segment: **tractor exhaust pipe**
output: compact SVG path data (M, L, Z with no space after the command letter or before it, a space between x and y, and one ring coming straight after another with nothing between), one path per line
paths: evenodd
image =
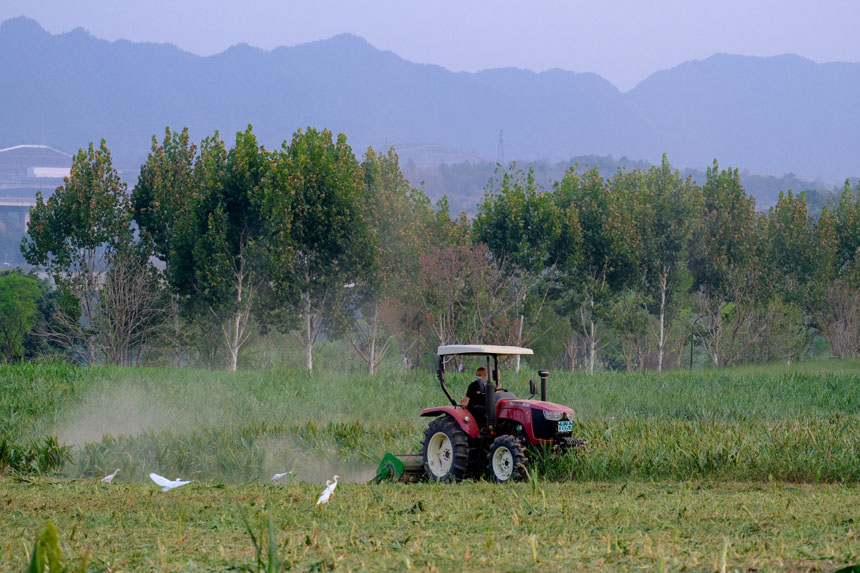
M541 400L546 402L547 398L547 383L546 379L550 372L546 370L540 370L538 373L541 380Z

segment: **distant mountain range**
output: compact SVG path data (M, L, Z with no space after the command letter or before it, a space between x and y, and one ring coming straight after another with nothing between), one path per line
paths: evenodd
M70 152L105 137L119 167L134 171L146 157L154 133L161 137L165 127L189 127L195 141L218 130L229 143L234 132L252 124L259 139L270 148L277 147L298 128L310 125L346 133L358 156L370 145L379 150L394 145L404 160L420 167L440 162L496 160L502 147L506 159L559 161L590 154L657 161L664 152L678 168L704 169L716 157L720 164L763 173L788 173L835 182L860 174L860 63L817 64L794 55L765 58L717 55L654 74L624 94L599 75L556 70L539 73L517 69L498 69L472 73L453 73L441 67L411 63L351 35L267 51L240 44L211 57L196 56L169 45L98 40L81 29L52 36L31 19L17 18L0 23L0 147L29 143L47 144Z

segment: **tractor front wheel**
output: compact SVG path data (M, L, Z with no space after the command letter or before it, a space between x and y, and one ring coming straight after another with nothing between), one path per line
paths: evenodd
M425 431L425 436L422 442L421 453L424 465L425 475L430 481L440 481L444 482L459 481L465 477L468 466L469 453L468 436L460 427L454 419L449 416L444 416L433 420Z
M488 456L490 473L495 481L500 482L516 481L522 479L525 475L525 465L528 461L521 442L512 435L503 435L496 438L490 448Z

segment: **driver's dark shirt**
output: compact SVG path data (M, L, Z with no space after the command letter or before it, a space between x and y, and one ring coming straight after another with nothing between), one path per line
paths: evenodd
M478 378L470 384L467 390L466 397L469 398L467 407L485 406L484 393L482 390L483 386L487 381L482 378Z

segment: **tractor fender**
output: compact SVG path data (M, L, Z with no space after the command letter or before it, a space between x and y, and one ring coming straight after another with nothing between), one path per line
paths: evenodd
M466 408L460 407L442 406L440 407L435 407L422 410L420 416L425 417L434 417L442 415L449 415L455 420L463 431L472 438L480 436L480 429L472 414Z

